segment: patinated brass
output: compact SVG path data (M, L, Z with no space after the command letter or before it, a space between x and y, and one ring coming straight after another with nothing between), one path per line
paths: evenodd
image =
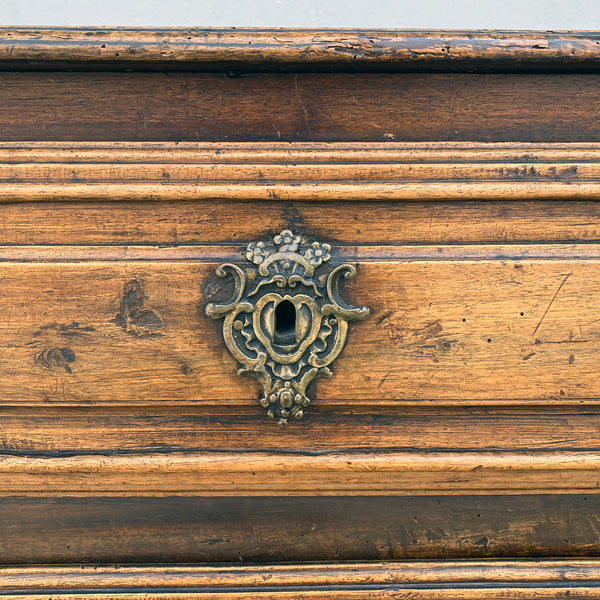
M245 257L257 267L244 269L229 262L218 267L216 273L221 279L231 275L234 279L234 292L231 301L224 304L208 303L205 314L214 319L223 318L223 336L228 349L241 365L239 372L251 374L262 383L264 390L260 403L282 428L287 425L289 418L301 419L310 400L306 395L306 388L312 380L318 377L331 377L329 366L341 352L345 344L349 320L363 320L369 316L369 307L350 307L340 299L338 287L340 278L351 279L356 275L356 268L349 264L343 264L327 271L323 265L330 260L331 245L306 239L286 229L271 240L249 243ZM316 270L325 271L317 275Z

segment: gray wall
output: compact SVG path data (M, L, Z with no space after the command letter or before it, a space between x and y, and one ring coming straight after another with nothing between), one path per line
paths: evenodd
M527 29L600 29L600 0L340 0L36 0L0 0L0 25L49 25L90 26L113 25L136 26L242 26L402 28Z

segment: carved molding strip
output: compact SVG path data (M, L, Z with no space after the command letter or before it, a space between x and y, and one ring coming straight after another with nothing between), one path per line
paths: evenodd
M559 558L554 560L473 560L358 562L337 563L317 562L308 564L290 563L276 563L269 565L132 565L95 565L8 566L0 567L0 592L10 594L10 598L43 598L55 594L85 600L103 598L130 599L138 594L175 600L208 596L219 599L228 598L278 599L323 597L348 600L409 597L415 600L468 598L474 600L500 597L514 599L595 598L600 584L600 562L596 559Z
M600 52L597 33L565 31L495 31L356 29L337 30L327 29L207 28L185 27L159 29L114 27L93 28L4 26L0 28L0 64L5 70L66 69L93 70L97 69L132 70L213 70L231 68L259 70L282 70L397 71L519 71L533 68L561 72L568 68L595 71Z
M300 201L400 201L481 199L525 200L600 199L600 143L463 143L449 142L427 143L227 143L51 142L20 143L0 142L0 202L71 200L88 201L121 200L146 202L185 200L193 201L222 199L235 200Z
M371 451L304 453L296 452L198 452L138 453L103 455L79 455L60 457L5 456L0 462L0 497L15 496L43 497L64 496L130 496L143 497L178 496L383 496L455 495L542 494L599 494L600 453L593 451L490 451L486 452L450 451Z

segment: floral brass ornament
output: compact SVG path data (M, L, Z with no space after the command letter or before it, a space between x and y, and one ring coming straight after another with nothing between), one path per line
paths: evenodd
M213 319L223 318L223 336L228 349L236 360L242 365L238 372L250 374L259 380L265 392L259 403L282 429L286 427L289 419L301 419L311 400L306 395L307 385L316 378L333 376L329 366L343 350L348 332L348 321L366 319L370 312L367 306L353 307L343 302L339 295L340 278L351 279L356 275L356 268L349 264L343 264L327 271L323 265L329 262L331 245L309 240L286 229L271 240L254 242L247 245L246 258L257 267L244 269L230 263L223 264L216 269L217 277L224 278L231 275L234 279L233 298L225 304L209 303L206 307L206 314ZM326 271L317 275L316 270Z

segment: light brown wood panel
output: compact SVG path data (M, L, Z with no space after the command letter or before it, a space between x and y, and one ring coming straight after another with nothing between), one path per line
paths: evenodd
M49 456L7 455L0 460L0 496L255 496L325 496L358 495L365 496L501 494L600 494L600 457L596 451L492 452L408 451L331 452L327 453L236 452L212 450L204 452L139 453Z
M210 600L224 600L232 598L239 600L278 600L311 600L320 599L343 600L398 600L403 592L406 597L425 600L447 599L452 600L468 600L477 599L496 600L500 597L509 600L527 599L536 600L555 600L567 598L562 586L557 589L543 585L539 587L532 586L525 589L509 586L503 587L495 586L490 589L444 589L442 593L438 588L413 590L410 586L405 592L398 590L398 586L391 585L387 589L380 586L369 586L364 589L349 589L344 587L328 586L324 588L283 590L244 590L210 591ZM149 592L145 589L139 589L131 593L118 592L110 597L120 600L139 600L141 594L150 600L178 600L201 599L206 596L205 591L195 592L161 591ZM81 598L88 600L103 600L105 596L104 590L97 592L80 592L60 594L66 600L77 600ZM571 597L578 599L589 599L598 597L596 585L584 586L575 586ZM35 600L47 600L47 594L32 593L25 597ZM20 593L6 595L7 600L16 600L25 596Z
M354 73L248 73L232 77L225 73L156 73L58 72L0 72L0 137L5 141L386 141L474 141L575 142L600 140L600 128L594 110L600 78L598 74Z
M352 329L346 350L334 367L334 378L319 382L315 396L322 405L370 406L375 405L490 403L530 404L596 402L600 394L597 374L599 337L597 298L600 288L599 250L591 244L580 247L467 247L407 249L394 260L377 261L377 252L360 261L357 280L348 285L348 299L371 307L372 317ZM0 327L3 404L191 403L244 405L259 396L256 384L237 375L234 361L223 347L217 325L204 316L202 286L220 261L208 248L187 250L188 258L174 263L170 258L187 256L167 249L162 261L146 260L164 251L143 248L138 259L132 249L110 251L102 263L103 254L31 248L27 260L58 260L54 263L7 262L1 265ZM130 292L143 300L143 309L131 312L126 298ZM23 260L16 248L4 251L11 260ZM585 260L568 259L580 249ZM204 252L208 262L198 262ZM119 255L121 263L109 260Z
M46 585L52 590L120 588L134 588L146 584L149 578L161 587L190 588L217 587L260 587L338 585L392 585L411 587L415 584L426 586L467 584L484 586L493 582L529 584L548 583L597 584L600 579L600 562L594 559L518 561L505 560L475 561L425 561L344 563L306 564L283 563L271 566L259 565L117 565L113 566L95 565L84 565L77 567L69 565L16 566L0 566L0 589L4 591L20 587L24 590L35 590Z

